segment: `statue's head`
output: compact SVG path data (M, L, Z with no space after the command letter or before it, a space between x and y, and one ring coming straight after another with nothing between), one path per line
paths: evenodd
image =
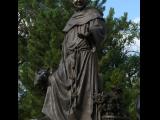
M82 9L86 6L87 2L87 0L73 0L73 3L77 10L81 10Z

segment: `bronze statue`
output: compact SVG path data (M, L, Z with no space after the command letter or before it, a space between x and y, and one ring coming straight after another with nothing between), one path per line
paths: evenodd
M102 13L95 9L87 7L87 0L73 0L73 3L76 8L76 11L69 20L63 30L65 37L62 46L63 55L57 70L49 76L49 85L47 89L46 96L43 107L42 112L51 120L100 120L100 116L98 111L97 106L93 101L93 95L99 92L98 83L99 79L98 74L98 70L97 51L104 39L105 34L105 30L104 26L105 22Z

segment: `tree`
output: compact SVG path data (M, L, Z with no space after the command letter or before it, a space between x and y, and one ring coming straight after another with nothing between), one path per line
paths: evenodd
M140 81L139 65L140 61L139 60L140 56L136 54L130 55L132 54L128 54L129 52L127 48L126 50L126 45L130 45L134 42L134 38L139 38L139 25L135 23L130 20L128 22L127 17L127 13L123 13L125 14L119 18L114 18L114 10L115 9L111 8L108 15L106 19L107 35L105 42L103 46L103 47L99 53L99 57L100 59L99 63L100 65L100 69L102 73L104 82L104 88L107 92L111 91L113 87L119 88L121 89L123 93L123 97L122 101L124 105L124 111L128 112L132 120L136 120L135 107L135 101L137 96L139 92L139 79Z
M41 117L42 116L41 109L43 104L44 96L39 90L35 88L33 84L34 76L34 75L38 68L45 67L43 68L51 67L55 68L57 66L60 56L60 48L59 44L62 40L63 35L61 31L64 21L69 13L68 11L62 12L62 10L58 4L58 1L52 1L48 0L44 1L37 1L35 0L31 1L27 1L19 0L19 31L18 42L19 50L18 48L19 60L19 77L25 87L26 87L27 91L25 95L26 96L22 96L19 102L19 119L22 120L33 118ZM61 19L61 14L64 18ZM63 24L61 26L59 22ZM59 17L59 20L56 19ZM61 38L59 37L62 36Z

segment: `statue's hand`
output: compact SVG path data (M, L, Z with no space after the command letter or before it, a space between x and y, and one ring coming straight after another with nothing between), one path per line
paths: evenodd
M47 69L40 69L40 70L36 72L34 82L34 86L40 89L44 92L46 92L47 88L49 85L50 84L48 78L50 74L49 69L45 70Z
M84 34L80 33L78 33L78 37L82 39L84 39L86 36Z
M90 35L89 33L86 34L78 33L78 37L82 39L87 39L91 36Z

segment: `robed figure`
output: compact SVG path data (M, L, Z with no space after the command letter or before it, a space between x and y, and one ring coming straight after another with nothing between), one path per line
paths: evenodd
M50 75L49 80L50 85L48 87L43 107L42 112L52 120L101 120L97 109L97 105L93 103L93 95L99 92L98 83L99 79L98 74L98 68L97 51L104 39L105 32L104 25L104 20L102 14L97 10L93 8L86 8L86 0L75 0L73 2L77 9L76 11L69 20L63 30L65 34L65 37L62 46L63 50L62 51L63 55L58 68L55 72Z

